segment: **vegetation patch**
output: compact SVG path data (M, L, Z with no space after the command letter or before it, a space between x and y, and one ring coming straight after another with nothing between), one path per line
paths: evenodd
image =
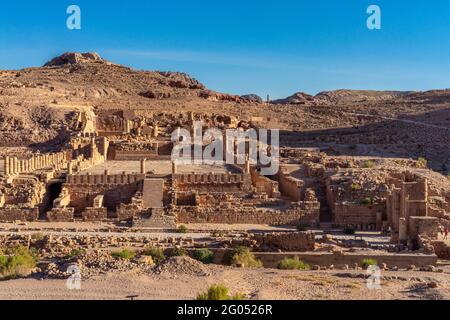
M36 255L26 247L16 247L10 251L5 254L0 252L0 273L2 277L7 278L12 278L23 277L27 276L31 274L33 269L36 267L37 259Z
M227 265L239 265L244 267L253 268L260 268L263 266L261 261L256 258L249 248L245 247L239 247L225 253L223 260L223 263Z
M245 299L245 295L241 294L230 295L229 293L229 289L225 286L221 284L210 286L206 293L201 293L198 295L196 300L204 300L202 301L211 300L243 300Z
M293 257L295 258L285 258L278 263L277 268L283 270L310 270L310 265L307 264L302 261L297 257Z
M111 255L116 258L120 258L122 259L129 260L133 259L136 255L137 254L133 251L126 249L124 249L124 250L116 252L113 252Z
M206 248L204 248L194 251L193 256L193 258L206 264L210 264L213 262L214 258L214 253L210 250Z
M184 225L180 225L179 227L178 225L177 232L180 233L184 234L189 232L189 228L188 230L187 226Z
M169 252L169 256L173 257L176 256L187 256L188 254L187 250L183 248L179 247L173 247Z
M365 258L367 259L363 259L362 263L362 267L365 269L369 267L370 266L374 266L378 265L378 264L377 260L370 258Z
M157 264L165 260L166 257L162 248L151 247L146 249L142 252L142 255L152 257L153 261Z

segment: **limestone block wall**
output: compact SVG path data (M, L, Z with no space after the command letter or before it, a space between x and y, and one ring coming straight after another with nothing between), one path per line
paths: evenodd
M356 226L360 229L365 230L380 230L382 221L382 213L385 212L386 208L384 204L364 205L353 203L347 202L349 203L343 202L345 203L335 203L333 212L332 210L333 223L339 225L348 225L348 224Z
M37 207L33 208L21 208L18 206L8 206L0 208L0 221L3 222L24 221L28 221L30 222L38 220L39 216L39 210Z
M285 174L282 172L280 172L279 177L279 188L280 192L284 195L286 195L293 201L301 201L302 199L302 190L304 187L304 183L303 181L290 176Z
M82 213L82 217L83 221L103 221L107 219L107 208L103 207L87 207Z
M99 195L104 195L104 202L103 206L114 212L121 203L129 203L136 192L142 189L142 182L146 176L142 174L126 174L114 175L104 174L102 175L71 175L67 177L67 182L63 185L68 191L71 197L70 207L75 208L75 214L80 214L88 207L93 207L94 199Z
M409 219L408 232L410 239L416 239L420 236L426 236L432 239L437 239L439 231L439 222L437 218L433 217L419 217L411 216Z
M47 220L51 222L70 222L74 221L74 209L72 208L53 208L52 210L47 212Z
M215 223L238 224L256 224L279 225L296 225L300 222L307 224L314 225L319 222L320 206L320 202L301 202L299 203L294 203L286 210L264 209L260 209L249 206L248 207L240 206L224 208L215 206L211 207L186 206L184 207L176 206L171 209L172 213L177 216L178 223Z
M172 177L175 188L180 191L203 191L226 192L235 192L244 190L251 191L251 177L247 174L223 174L207 173L205 174L173 174Z
M260 249L265 249L274 251L278 250L289 251L301 252L310 251L314 251L315 247L315 234L312 232L290 232L286 233L275 233L257 234L251 239L256 241Z
M278 182L272 180L266 177L259 174L255 168L251 168L250 172L251 176L252 184L254 187L257 193L264 193L268 195L268 197L272 198L276 198L280 196Z

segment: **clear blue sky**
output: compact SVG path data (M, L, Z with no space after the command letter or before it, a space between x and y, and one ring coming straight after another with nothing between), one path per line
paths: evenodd
M17 69L29 66L39 66L51 58L66 51L96 51L109 60L139 69L180 71L189 73L212 89L237 94L256 93L262 96L283 97L298 91L312 93L339 88L370 89L424 90L450 87L450 0L413 1L401 0L272 0L162 0L156 1L54 0L50 1L3 1L0 5L0 69ZM82 31L69 31L66 27L66 7L71 4L78 4L82 11ZM378 4L382 10L382 30L371 31L366 28L366 9L371 4Z

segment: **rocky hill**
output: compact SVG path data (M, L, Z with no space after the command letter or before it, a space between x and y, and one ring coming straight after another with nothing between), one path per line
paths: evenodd
M0 71L0 147L49 148L64 143L67 135L76 125L75 110L114 110L143 109L152 112L171 112L175 113L191 111L207 114L235 115L248 121L257 118L258 124L264 127L284 130L282 137L285 143L333 148L337 154L393 156L434 159L435 166L440 169L450 157L448 142L450 138L450 90L436 90L421 92L342 90L322 92L314 96L299 92L287 98L265 103L259 96L252 94L241 96L209 90L204 84L186 74L177 72L139 71L106 60L96 53L65 53L38 67L16 70ZM378 140L370 137L383 138L384 143L374 143ZM365 144L365 147L355 148L355 144Z

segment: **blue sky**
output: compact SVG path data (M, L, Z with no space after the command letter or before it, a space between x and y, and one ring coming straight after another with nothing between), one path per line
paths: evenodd
M214 90L237 94L256 93L264 97L268 94L275 98L287 96L299 90L313 94L322 91L342 88L365 89L425 90L450 87L450 0L413 1L401 0L276 0L177 0L161 1L50 0L24 4L17 1L1 2L0 7L0 69L17 69L30 66L40 66L52 57L67 51L96 51L109 60L139 69L187 72ZM82 30L70 31L66 28L66 9L71 4L79 5L82 12ZM373 31L366 28L366 8L372 4L380 5L382 12L382 29Z

